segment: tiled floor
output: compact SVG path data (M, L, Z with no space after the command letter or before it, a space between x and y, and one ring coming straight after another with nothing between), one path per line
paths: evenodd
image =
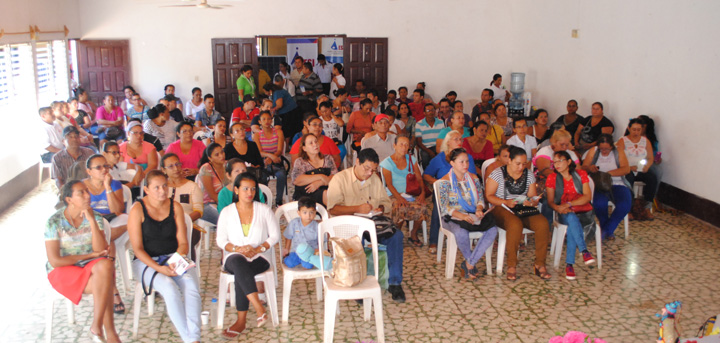
M485 276L473 283L460 279L459 267L453 279L444 279L444 263L438 264L425 248L405 247L404 288L408 298L405 304L395 304L387 293L383 296L385 332L387 342L545 342L557 332L580 330L613 342L648 342L656 340L657 324L654 315L666 301L679 300L683 302L682 321L685 335L692 335L707 317L720 313L718 273L720 269L720 230L690 217L660 214L654 222L631 222L629 241L620 234L616 241L605 245L603 270L577 265L578 281L566 281L562 271L553 271L553 280L543 281L531 274L532 248L521 251L518 282L510 282L496 276ZM30 194L0 218L3 239L0 243L5 270L0 286L0 342L30 342L43 340L46 278L43 267L45 253L42 237L43 226L55 201L48 182L40 189ZM239 339L245 342L322 342L323 324L323 305L316 300L313 282L300 280L293 284L289 324L248 329ZM369 342L377 336L374 320L363 322L361 307L352 302L342 302L335 328L335 342ZM69 326L64 305L57 301L54 313L53 342L86 342L91 312L91 297L87 297L75 309L77 324ZM180 342L165 312L162 299L158 299L155 313L151 318L143 308L138 342ZM204 305L209 308L211 298L217 297L218 265L221 251L215 246L210 253L203 251L201 284ZM132 314L132 293L123 296L127 308L126 315L116 316L116 324L124 341L131 342ZM203 328L204 342L224 342L217 329ZM229 308L225 319L226 324L236 319L233 310ZM279 286L278 304L281 308L282 290ZM254 321L255 314L250 312L249 321Z

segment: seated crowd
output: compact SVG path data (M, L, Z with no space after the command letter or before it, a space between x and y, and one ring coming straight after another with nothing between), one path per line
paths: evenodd
M509 118L501 76L497 74L468 114L453 90L435 104L421 81L410 95L406 86L388 92L386 103L360 79L351 92L346 86L342 64L316 68L298 58L261 86L255 84L252 67L244 66L238 79L238 106L230 113L217 112L213 95L194 87L184 107L171 84L153 107L128 85L124 90L125 97L118 106L113 95L105 95L99 108L89 100L86 90L77 89L75 97L38 110L46 134L41 160L52 165L51 174L60 192L59 210L49 220L45 230L49 277L54 288L77 304L83 293L94 293L95 316L89 332L94 341L119 342L111 312L124 313L124 305L113 282L115 246L129 241L136 257L131 267L137 279L153 286L165 299L170 319L184 342L200 341L200 291L195 268L179 277L165 262L174 252L196 261L195 248L202 234L186 226L201 220L217 226L217 245L224 251L224 269L235 276L237 321L222 333L227 338L236 338L244 329L250 304L258 314L257 327L267 322L262 283L255 283L254 276L269 270L273 257L269 249L282 240L272 207L284 205L289 181L294 188L292 199L298 201L298 218L290 222L283 235L283 262L290 267L317 268L302 252L323 253L317 241L316 204L324 206L332 216L375 212L388 217L399 228L410 222L408 241L414 247L424 246L417 233L424 222L430 226L429 253L436 253L440 227L452 233L464 259L460 266L466 280L481 277L476 265L501 232L507 237L507 280L518 279L517 262L524 228L535 233L534 273L541 279L551 278L545 261L554 220L568 226L565 278L574 280L575 251L580 252L586 265L596 261L587 248L588 229L598 219L604 240L613 240L616 228L632 209L634 219L652 219L646 205L654 200L660 180L660 155L652 119L644 115L631 120L624 135L617 143L613 138L615 124L604 115L602 103L593 103L588 118L578 114L578 101L569 100L566 113L550 124L548 111L539 109L525 117ZM388 290L396 302L406 301L402 286L404 233L398 229L377 239L387 250ZM641 180L645 185L639 199L633 199L632 185ZM271 179L276 181L275 196L261 192ZM475 230L483 233L473 249L470 236ZM126 209L127 187L135 204Z

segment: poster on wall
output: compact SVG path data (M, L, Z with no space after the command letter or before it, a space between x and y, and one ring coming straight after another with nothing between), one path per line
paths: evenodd
M344 46L343 45L343 38L339 37L322 37L322 52L326 57L326 61L331 64L338 63L343 63Z
M296 56L301 56L305 62L310 62L314 67L317 63L318 47L318 38L287 38L287 54L288 64L293 65L293 61Z

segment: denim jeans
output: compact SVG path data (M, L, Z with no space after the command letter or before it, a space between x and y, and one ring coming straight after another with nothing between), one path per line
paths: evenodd
M282 164L271 164L266 167L266 171L271 175L276 176L276 203L279 205L283 204L283 196L286 188L287 182L287 174L285 169ZM272 205L271 203L267 205Z
M216 225L219 217L219 214L217 208L210 203L206 203L205 205L204 203L203 213L202 217L200 219L211 223L215 225Z
M435 194L433 194L432 202L433 206L431 219L430 232L429 245L437 245L438 241L440 224L440 219L438 210L435 199Z
M632 193L627 187L618 185L613 185L612 190L615 208L611 214L609 214L608 203L610 200L607 195L601 192L595 192L593 202L593 206L595 210L596 217L598 218L602 232L602 238L606 239L614 236L614 232L619 224L630 211L632 204Z
M388 285L399 285L402 283L403 275L403 248L404 235L399 229L393 236L383 239L378 239L378 243L387 246L388 269L389 273Z
M495 226L484 232L480 239L478 241L474 249L471 249L471 241L469 236L470 232L462 228L455 222L443 220L443 226L449 231L453 233L458 248L469 265L475 266L485 253L493 244L497 236L498 231Z
M201 298L197 281L197 268L192 268L181 276L169 277L158 272L153 282L153 289L162 295L166 305L168 315L179 334L183 342L192 342L201 340ZM138 259L133 260L133 268L136 280L140 280L146 265ZM145 286L148 287L155 270L149 267L144 276Z
M587 246L584 237L583 227L577 215L573 212L565 214L558 214L558 220L560 224L567 225L567 239L566 262L568 264L574 264L575 262L576 249L580 252L587 250Z

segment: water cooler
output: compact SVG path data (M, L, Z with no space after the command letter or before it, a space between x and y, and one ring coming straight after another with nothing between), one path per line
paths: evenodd
M531 116L531 92L524 92L524 85L525 73L511 73L511 84L510 89L511 97L508 106L508 116L512 118L522 118Z

